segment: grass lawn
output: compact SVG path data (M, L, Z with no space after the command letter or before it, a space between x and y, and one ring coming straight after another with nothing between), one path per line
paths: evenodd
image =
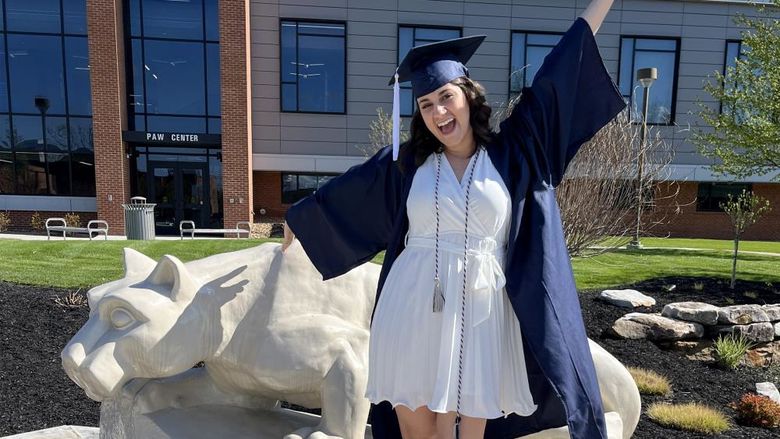
M641 238L642 246L649 247L678 248L690 248L701 249L733 251L733 240L699 239L675 238L651 238ZM739 249L747 251L775 253L780 254L780 242L768 241L740 241ZM605 245L610 242L611 238L604 241ZM624 238L623 241L627 242L629 238Z
M92 287L118 278L122 275L121 260L122 248L129 246L155 259L170 253L186 262L214 254L238 250L267 242L281 242L280 238L259 240L134 241L58 241L54 242L7 240L0 240L0 280L24 284L64 287ZM731 261L729 253L718 250L706 251L693 251L669 249L647 249L639 251L622 250L573 261L575 276L579 289L596 289L666 276L699 276L727 278L730 274ZM776 283L780 284L780 257L746 254L741 254L738 264L738 279ZM382 264L384 253L380 253L373 261ZM711 241L717 243L729 241Z

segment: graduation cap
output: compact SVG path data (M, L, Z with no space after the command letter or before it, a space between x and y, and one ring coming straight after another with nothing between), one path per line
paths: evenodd
M411 81L413 94L416 98L428 94L454 79L464 76L469 77L468 69L464 65L471 57L486 37L485 34L447 40L413 47L407 54L396 70L388 85L394 85L393 116L393 160L397 160L400 138L400 91L399 82Z

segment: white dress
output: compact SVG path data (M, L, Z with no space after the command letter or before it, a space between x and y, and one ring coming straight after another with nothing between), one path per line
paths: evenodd
M432 153L415 174L407 201L409 224L407 244L390 269L377 304L370 334L368 387L365 396L375 404L387 399L395 408L400 403L414 410L424 405L436 412L456 411L457 404L463 272L465 201L470 169L475 167L469 198L469 253L467 259L467 292L460 413L466 416L493 419L513 413L526 417L536 410L529 387L519 323L504 288L503 258L511 220L511 199L501 177L483 148L479 155L472 156L460 183L445 156ZM443 312L432 313L436 221L434 203L437 155L441 158L439 194L439 275L445 299Z

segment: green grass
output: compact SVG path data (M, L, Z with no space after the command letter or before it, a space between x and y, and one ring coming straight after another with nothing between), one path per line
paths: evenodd
M648 247L677 248L686 248L733 251L733 240L699 239L675 238L653 238L647 237L640 240L643 246ZM746 251L776 253L780 254L780 242L768 241L740 241L739 249ZM602 244L612 243L614 238L608 238ZM624 244L628 241L628 237L619 242Z
M242 249L260 244L267 241L280 242L280 238L260 240L135 241L38 241L0 240L0 280L25 284L64 287L92 287L120 277L122 273L121 264L122 248L128 246L156 259L165 254L171 254L185 261L197 259L214 254ZM670 276L692 276L729 278L731 258L727 252L717 251L693 251L666 249L647 249L638 251L620 250L589 258L575 259L573 265L578 289L596 289L642 281L647 279ZM746 254L742 254L738 264L738 280L748 280L780 284L780 257ZM384 251L374 258L373 262L382 263L384 256Z
M724 334L719 335L714 345L716 358L721 365L728 369L735 369L738 365L749 349L755 346L741 334L737 335L733 334L722 335Z
M171 254L185 261L202 258L214 254L238 250L258 245L268 240L206 240L172 241L29 241L0 239L0 280L31 285L40 285L72 288L77 287L91 287L122 277L121 255L123 247L130 247L156 260L165 254Z

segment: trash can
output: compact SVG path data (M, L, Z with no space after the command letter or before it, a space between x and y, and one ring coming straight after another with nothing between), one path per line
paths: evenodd
M155 204L146 202L146 198L138 196L130 198L130 204L121 204L125 212L125 220L126 236L128 240L151 240L155 239L154 209Z

